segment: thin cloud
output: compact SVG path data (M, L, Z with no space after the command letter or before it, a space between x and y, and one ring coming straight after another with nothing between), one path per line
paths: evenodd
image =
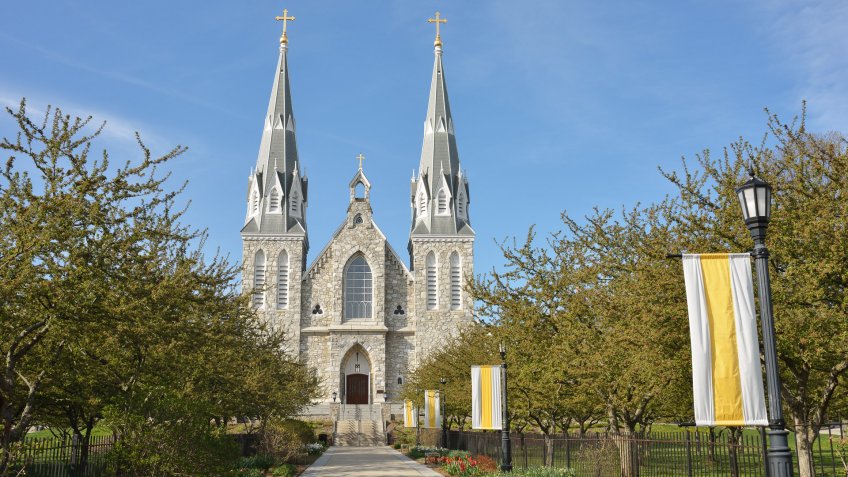
M205 101L178 91L162 87L156 84L145 81L133 76L127 75L115 71L95 67L72 59L48 49L21 40L0 31L0 37L18 45L36 52L46 58L57 63L61 64L106 78L121 82L202 107L224 113L233 117L239 117L239 115L216 104Z
M845 113L848 109L848 84L843 80L848 74L848 35L844 34L848 22L848 3L839 0L806 2L768 0L757 3L761 13L767 16L766 33L786 61L787 68L797 76L801 83L796 89L797 100L805 99L809 102L811 119L821 127L833 130L847 130L848 124Z
M135 133L139 132L146 144L155 147L167 146L167 141L150 127L137 120L129 119L113 113L101 111L95 108L76 105L66 100L59 100L55 105L62 108L63 113L84 118L91 116L92 122L91 127L98 127L104 120L106 124L100 136L112 142L118 143L122 147L130 147L136 144ZM27 97L27 110L30 116L42 116L51 103L43 100L38 97ZM20 104L22 95L14 94L6 90L0 89L0 105L16 110Z

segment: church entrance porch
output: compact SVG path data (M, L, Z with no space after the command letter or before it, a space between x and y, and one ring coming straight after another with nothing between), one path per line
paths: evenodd
M371 404L373 401L373 381L371 360L366 350L360 345L355 345L346 353L341 363L340 377L341 401L344 404L356 405Z
M368 404L369 399L369 394L368 389L369 379L368 375L362 374L351 374L346 376L346 404Z

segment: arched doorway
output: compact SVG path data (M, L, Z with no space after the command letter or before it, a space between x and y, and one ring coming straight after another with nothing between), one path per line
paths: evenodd
M347 352L342 362L341 371L341 382L343 391L343 398L342 402L346 404L370 404L371 400L371 368L370 359L365 349L358 345L356 345Z

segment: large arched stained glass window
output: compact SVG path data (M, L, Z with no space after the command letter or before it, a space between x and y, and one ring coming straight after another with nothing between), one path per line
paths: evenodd
M350 262L345 273L344 281L345 285L344 319L372 318L372 275L370 267L363 256L359 255Z

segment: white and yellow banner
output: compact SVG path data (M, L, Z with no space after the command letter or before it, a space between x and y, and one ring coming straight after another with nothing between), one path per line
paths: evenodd
M424 421L423 428L441 428L440 401L439 390L425 390L424 395L424 404L425 408L424 413Z
M472 390L472 429L487 429L498 430L502 429L501 384L501 366L495 365L486 366L471 366Z
M753 294L750 254L683 254L683 264L689 317L693 371L693 389L696 425L720 426L767 425Z
M411 400L404 400L404 427L409 428L413 428L417 427L418 417L418 409L416 408Z

